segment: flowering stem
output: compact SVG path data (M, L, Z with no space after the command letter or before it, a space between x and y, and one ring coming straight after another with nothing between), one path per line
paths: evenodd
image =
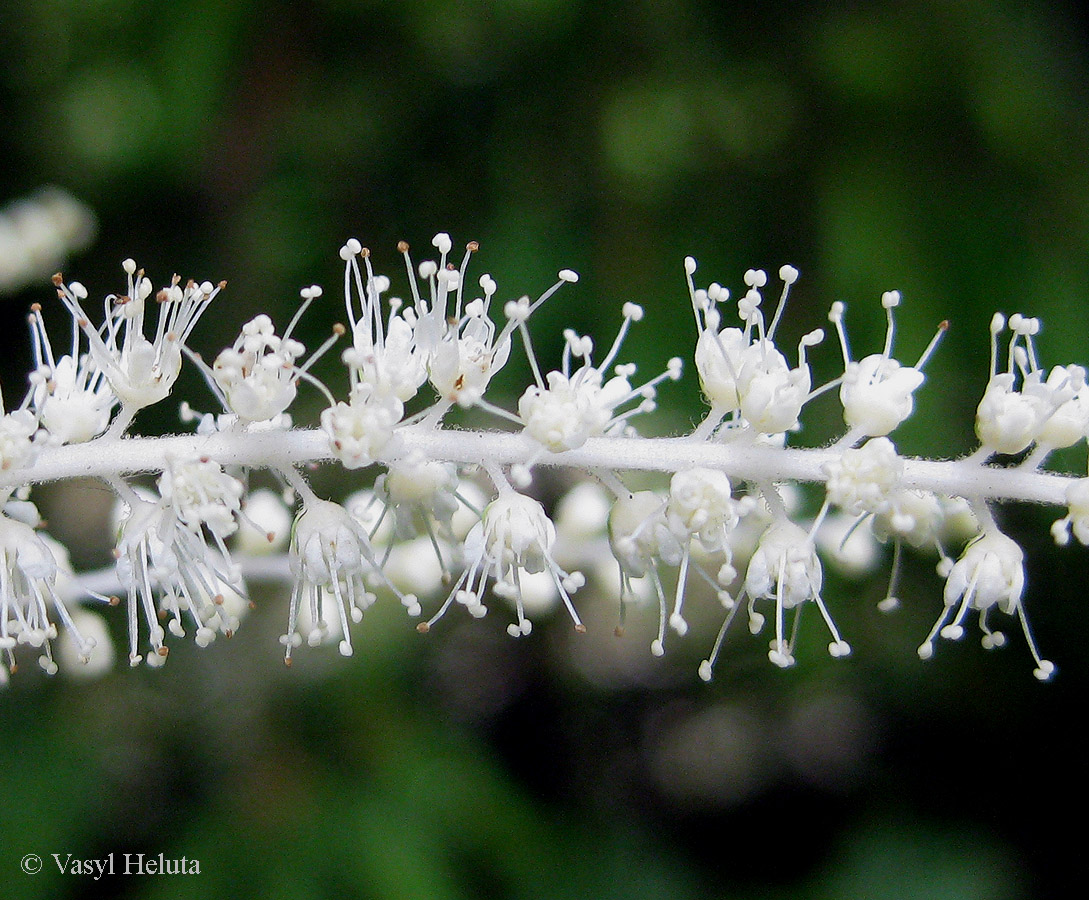
M80 477L99 478L162 471L170 458L210 457L223 465L283 469L295 465L332 459L326 434L316 429L261 432L114 439L106 437L90 442L43 449L32 467L0 472L0 488ZM696 467L719 469L731 477L748 481L825 482L824 465L842 455L836 448L781 448L695 441L686 437L660 438L595 437L577 449L541 456L539 464L588 469L674 472ZM904 459L903 487L940 494L994 500L1014 500L1064 506L1067 489L1076 479L1072 476L1014 467L1008 468L983 465L970 458L956 460ZM423 423L398 429L403 454L419 451L425 458L463 464L518 464L538 452L540 446L525 434L488 431L464 431L451 428L435 429Z

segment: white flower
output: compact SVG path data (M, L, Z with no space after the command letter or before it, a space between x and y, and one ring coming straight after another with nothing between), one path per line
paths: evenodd
M282 336L276 335L272 320L263 313L245 324L234 345L221 351L207 374L220 391L223 405L244 424L266 422L282 415L295 399L299 379L305 379L320 389L332 405L335 401L327 389L307 371L344 332L343 326L335 326L332 334L301 366L297 361L305 351L303 344L291 338L291 334L302 315L313 301L322 295L321 287L312 286L301 290L302 302Z
M1024 555L1019 545L1006 535L993 529L983 531L965 550L961 557L949 570L944 591L944 608L926 640L918 648L919 657L927 660L933 655L935 638L939 635L950 640L960 640L964 634L963 622L970 610L978 611L980 626L983 633L982 644L987 649L999 648L1006 643L1005 634L989 628L988 615L995 608L1008 615L1017 615L1036 666L1033 674L1041 681L1049 680L1055 672L1054 664L1040 657L1030 632L1022 601L1025 584Z
M696 269L696 261L689 256L684 262L699 336L695 354L695 361L702 388L712 406L711 414L698 435L712 429L726 414L739 414L744 424L763 434L776 434L797 428L800 411L811 395L811 374L805 357L807 349L823 341L823 331L818 329L803 336L798 348L799 364L793 370L772 341L792 284L798 279L798 270L791 266L782 266L779 272L784 288L771 323L767 328L760 307L763 299L760 291L767 283L767 274L760 270L748 270L744 278L749 290L738 302L738 312L745 329L719 328L721 317L715 305L729 299L729 291L715 283L705 290L696 290L692 277Z
M38 432L38 420L28 409L19 409L7 414L0 415L0 471L23 468L31 464L37 454L38 446L34 439ZM2 395L0 395L0 411L2 411Z
M629 380L635 371L634 365L616 366L614 377L605 380L605 374L616 358L631 324L642 319L644 310L635 304L625 303L622 310L624 321L610 350L601 364L595 368L591 359L593 344L589 337L577 335L571 328L564 331L565 345L562 370L549 372L542 381L530 343L526 343L537 382L526 390L519 401L518 410L526 432L551 452L560 452L582 446L588 438L611 432L635 413L653 411L656 385L666 378L677 380L681 373L681 359L671 359L666 371L637 388L632 388ZM637 398L641 400L636 407L618 414L617 408ZM583 365L571 372L571 358L583 360Z
M669 498L665 510L667 523L679 540L698 539L706 550L722 550L727 546L729 531L738 523L739 515L746 510L732 499L732 487L727 476L721 471L703 468L696 468L675 473L670 480Z
M1036 441L1050 449L1061 449L1072 446L1084 438L1089 428L1089 392L1086 385L1086 371L1082 366L1070 365L1053 367L1045 382L1032 379L1022 388L1023 392L1040 392L1046 397L1046 401L1053 410L1041 427Z
M369 384L359 384L352 392L349 403L338 402L321 413L321 426L328 437L332 453L346 468L353 469L371 465L389 449L397 425L401 420L404 411L402 401L392 394L373 393Z
M217 538L226 538L236 531L245 487L238 479L226 473L218 463L206 456L195 459L170 459L159 481L159 488L162 499L172 506L179 520L196 533L203 525Z
M797 524L784 518L772 523L763 535L749 563L745 579L745 589L750 598L750 629L758 633L764 619L753 611L752 602L762 599L775 600L776 633L769 654L769 659L778 666L785 667L794 664L793 639L786 641L784 627L784 611L793 609L798 611L805 602L811 600L816 604L832 636L828 649L833 657L847 656L852 648L841 638L820 596L823 580L822 567L809 534Z
M856 362L851 360L843 322L844 304L840 302L833 303L829 316L839 336L845 369L840 394L845 419L852 442L860 437L880 437L888 434L910 416L913 410L913 394L924 381L922 370L948 326L948 321L941 322L937 333L914 366L904 366L891 356L895 329L893 311L900 303L902 297L897 290L882 294L882 305L886 311L887 325L885 345L881 353L869 355Z
M160 479L160 497L153 501L130 489L125 490L115 554L118 581L126 588L129 636L129 663L135 667L146 658L139 651L140 618L146 624L151 651L146 657L147 664L156 668L164 663L168 654L161 619L167 619L171 634L183 638L187 618L193 623L195 643L204 648L220 634L231 637L239 626L239 615L225 602L230 593L245 594L240 571L234 564L222 538L233 531L241 492L214 462L200 460L173 462ZM206 493L209 487L225 492L219 497ZM205 540L204 529L211 535L213 547Z
M389 287L389 278L374 275L368 250L352 238L341 248L340 254L345 263L345 302L353 345L342 354L343 361L349 368L353 395L360 384L368 387L368 394L384 398L393 397L403 403L411 399L427 379L426 354L417 342L414 325L418 321L415 308L409 311L409 316L397 315L403 301L391 297L388 321L384 322L381 307L381 296ZM364 281L357 259L361 255L365 264L367 277ZM353 284L358 301L353 296Z
M33 304L29 318L35 362L35 367L30 376L32 388L32 406L42 426L49 433L49 442L60 444L85 442L103 433L108 427L113 410L119 402L109 382L91 354L80 350L82 331L73 319L71 352L56 359L47 331L39 304Z
M93 326L80 301L87 299L87 290L77 282L66 285L60 275L53 277L59 296L88 340L91 355L121 404L123 412L115 421L115 428L127 426L135 412L168 397L180 372L183 346L200 317L225 284L188 281L184 286L175 274L170 284L154 295L159 311L153 337L145 336L145 305L153 290L151 282L130 258L122 263L128 279L128 293L123 296L110 295L106 300L106 318L101 327Z
M403 538L415 537L421 524L430 535L432 522L437 524L444 537L452 537L451 525L453 517L459 506L457 495L459 483L456 465L429 459L418 453L413 453L403 459L392 462L385 474L375 480L375 494L383 499L394 520L394 535Z
M38 663L49 674L55 674L58 667L53 658L51 643L59 634L50 616L51 609L72 639L80 659L85 662L94 650L96 640L80 631L65 604L58 589L58 579L62 573L57 559L46 540L28 525L0 514L0 651L6 658L8 664L0 666L5 675L17 669L14 651L20 644L39 650Z
M430 304L425 304L420 295L411 267L407 244L399 244L409 269L416 310L415 332L417 343L427 355L429 380L444 401L466 407L479 403L491 379L505 364L511 350L511 336L515 328L523 327L530 315L564 284L576 282L579 276L569 270L561 270L556 283L531 304L527 296L504 304L505 326L498 332L488 313L497 288L495 281L486 274L478 280L484 296L463 304L463 288L469 255L477 249L475 242L469 245L460 270L447 265L446 259L451 247L449 236L439 233L432 242L441 254L439 263L427 262L420 265L419 275L430 287ZM447 309L451 294L455 301L454 310Z
M1019 453L1038 441L1045 451L1069 446L1084 437L1088 420L1085 404L1085 370L1078 366L1056 367L1045 381L1037 361L1033 337L1039 332L1040 320L1016 314L1011 316L1008 323L1012 333L1006 371L998 373L998 336L1007 324L1003 316L996 313L991 322L991 376L977 410L976 431L983 452ZM1020 375L1020 389L1014 388Z
M937 497L930 492L905 489L891 491L872 521L872 528L878 539L884 542L890 539L905 541L914 547L920 547L937 544L943 521L943 510Z
M620 580L620 624L617 629L618 635L623 633L627 599L636 595L632 588L632 580L649 577L659 603L659 624L657 636L651 643L651 652L656 656L663 656L667 603L658 568L659 564L678 565L683 555L681 543L666 521L667 499L651 491L642 491L618 497L608 517L608 531L610 547L619 566Z
M367 580L374 577L392 588L388 581L381 577L367 534L342 505L312 497L305 503L295 522L292 538L290 564L296 579L290 601L288 631L279 639L285 648L285 663L291 665L292 649L302 644L302 637L298 628L300 604L307 603L312 627L305 638L312 647L323 642L329 629L325 606L331 596L341 636L339 651L344 656L352 655L349 619L357 624L377 598L367 587ZM393 588L411 616L419 615L420 607L414 595L402 593Z
M1069 543L1071 532L1081 545L1089 545L1089 478L1081 478L1072 482L1066 490L1066 499L1068 507L1068 515L1054 522L1051 528L1052 535L1057 544L1063 546Z
M552 551L556 538L556 528L539 502L506 486L485 509L481 521L471 529L465 541L465 555L468 565L439 611L427 622L417 627L422 632L427 632L455 601L464 605L474 618L482 617L486 612L482 597L487 578L491 575L495 581L494 591L499 596L515 601L518 622L507 626L510 636L529 635L533 625L525 616L521 582L522 574L548 573L573 620L576 632L585 630L569 596L586 582L580 572L565 572L555 561Z
M870 440L860 448L849 448L837 459L825 464L824 471L827 476L826 489L828 501L854 516L882 512L888 507L890 496L899 485L903 472L903 463L891 441L885 437L878 437Z

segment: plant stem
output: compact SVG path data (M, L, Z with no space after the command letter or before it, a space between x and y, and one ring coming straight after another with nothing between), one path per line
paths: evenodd
M104 478L164 470L168 459L208 457L226 466L283 468L302 463L331 460L327 437L321 430L242 432L158 437L102 438L87 443L42 449L33 467L0 472L0 488L82 477ZM747 481L779 481L824 482L823 464L838 458L843 451L832 448L785 448L695 441L688 437L664 438L594 437L578 449L539 456L539 465L627 471L680 471L696 467L720 469L732 478ZM1018 467L1008 468L985 465L970 457L959 460L904 459L903 487L945 495L992 500L1015 500L1064 506L1066 490L1075 477ZM520 433L438 429L422 424L398 429L403 454L417 451L427 458L463 464L515 465L539 454L540 446Z

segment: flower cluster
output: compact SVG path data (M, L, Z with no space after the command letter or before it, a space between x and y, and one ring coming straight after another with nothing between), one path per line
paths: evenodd
M292 581L283 645L289 665L298 647L336 643L343 656L354 653L353 631L374 604L391 595L424 633L457 614L480 619L496 604L508 606L510 636L530 635L535 617L561 607L578 633L586 630L578 609L583 589L618 593L620 637L632 604L658 607L651 655L664 655L667 641L694 640L695 604L709 597L719 627L697 672L712 680L739 612L776 667L796 665L804 610L812 608L832 658L852 654L824 592L827 567L869 573L890 547L892 573L879 610L894 610L903 549L935 553L944 588L935 623L917 649L923 660L936 656L937 640L961 640L972 617L988 650L1008 643L993 617L1017 619L1038 679L1050 679L1056 667L1040 655L1026 616L1024 551L998 527L993 504L1006 496L1067 505L1051 530L1057 543L1089 543L1089 481L1043 470L1048 456L1089 436L1087 370L1075 364L1044 370L1036 352L1040 321L1018 314L991 320L991 368L975 420L980 449L961 461L904 459L890 436L914 411L927 362L948 326L944 321L913 365L893 357L897 291L881 296L888 327L882 351L853 360L839 301L827 315L838 339L842 374L815 388L807 354L823 342L823 329L808 331L789 355L775 343L797 268L780 267L781 294L770 318L764 311L768 274L750 269L736 303L720 283L697 288L695 260L683 262L695 325L694 365L709 411L691 433L671 438L641 438L634 427L683 370L677 357L646 379L621 357L626 337L645 317L643 306L624 301L618 333L600 357L591 337L566 328L557 367L540 365L528 320L558 289L579 279L565 268L542 294L503 299L492 276L469 277L474 241L455 263L448 234L431 241L437 256L414 265L407 244L398 245L408 276L407 300L391 294L392 279L375 272L371 252L354 238L341 247L345 323L309 354L295 329L326 294L316 285L302 289L298 310L281 332L266 314L242 325L237 341L205 361L192 343L195 326L225 285L172 278L160 291L132 260L123 261L127 290L106 296L101 323L87 315L88 289L55 275L57 294L72 323L69 345L55 348L37 303L29 316L34 363L23 400L8 412L0 399L0 668L5 680L28 644L47 673L58 670L52 643L65 635L82 662L108 651L106 633L85 607L126 607L130 664L162 665L172 639L191 633L200 648L237 631L248 608L246 577L280 571ZM113 572L93 578L72 574L64 550L45 534L30 497L35 483L77 474L98 476L118 497ZM183 401L180 420L197 423L194 434L146 439L129 434L138 411L172 395L186 359L202 374L220 410L201 416ZM838 389L844 433L827 448L787 448L812 398ZM343 503L319 496L298 466L331 458L362 483ZM587 472L591 477L554 508L537 493L533 472L543 465ZM521 352L533 379L511 405L488 397L496 373ZM344 338L345 399L313 374L314 363ZM326 401L317 429L295 428L290 410L304 382ZM472 406L503 429L467 432L446 421ZM822 502L808 504L795 487L801 481L823 486ZM248 491L254 477L273 478L280 490ZM657 488L631 473L663 472ZM1000 336L1011 332L1002 369ZM1014 456L1012 464L994 466L993 455Z

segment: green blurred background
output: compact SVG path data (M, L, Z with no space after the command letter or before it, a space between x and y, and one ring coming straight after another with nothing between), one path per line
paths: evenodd
M733 4L709 0L432 2L361 0L5 0L0 7L0 203L57 184L94 208L99 236L64 269L98 296L123 287L119 261L131 255L159 282L173 273L230 283L192 343L212 355L258 310L284 324L304 284L325 284L328 303L308 313L304 337L319 339L339 317L340 243L356 235L404 291L396 240L407 239L422 258L434 231L482 244L473 267L494 274L503 297L540 293L564 266L583 275L543 310L534 332L538 356L552 365L566 324L610 341L626 299L648 310L628 345L648 373L692 344L682 258L696 256L702 284L716 279L736 290L746 267L793 263L803 272L781 332L791 339L822 323L831 300L845 300L856 356L881 346L880 292L901 289L900 357L912 362L943 317L954 323L919 395L919 414L895 436L903 452L950 456L973 449L972 414L986 379L988 318L995 309L1042 315L1044 364L1084 362L1089 306L1089 22L1074 5L961 0L869 4L852 14L822 3ZM0 698L0 870L5 896L488 898L996 898L1061 896L1082 867L1087 755L1075 724L1085 702L1086 550L1048 548L1048 512L1014 506L1001 522L1029 551L1028 609L1042 650L1060 666L1055 684L1036 685L1021 637L999 654L947 643L923 666L914 651L941 604L932 558L908 563L904 609L892 619L873 611L885 584L829 579L830 606L856 651L848 662L825 659L816 640L793 671L779 672L738 629L710 687L695 676L716 624L711 614L662 661L645 652L652 610L620 645L612 637L611 606L586 599L592 633L574 642L561 621L514 643L497 615L470 625L453 615L424 640L394 610L367 617L352 661L325 650L303 654L290 672L279 661L284 591L257 592L261 607L229 645L176 647L164 672L118 670L92 683L23 670ZM99 858L113 851L200 859L200 877L127 878L100 883L57 875L49 853ZM104 565L101 489L42 491L41 503L84 566ZM63 328L45 272L37 285L0 297L1 377L11 403L30 363L23 315L34 300ZM701 414L692 372L664 389L658 431L685 429ZM798 441L819 444L842 430L832 398L811 410ZM178 429L173 405L140 416L145 434ZM359 483L332 471L318 477L325 493L339 497ZM835 375L838 353L830 343L814 353L817 377ZM527 372L517 353L503 380L510 397ZM36 877L19 872L19 858L34 851L48 862ZM315 422L320 397L302 395L295 419ZM341 396L345 378L331 357L319 372ZM181 395L212 408L200 381L189 377ZM1084 472L1084 448L1058 462Z

